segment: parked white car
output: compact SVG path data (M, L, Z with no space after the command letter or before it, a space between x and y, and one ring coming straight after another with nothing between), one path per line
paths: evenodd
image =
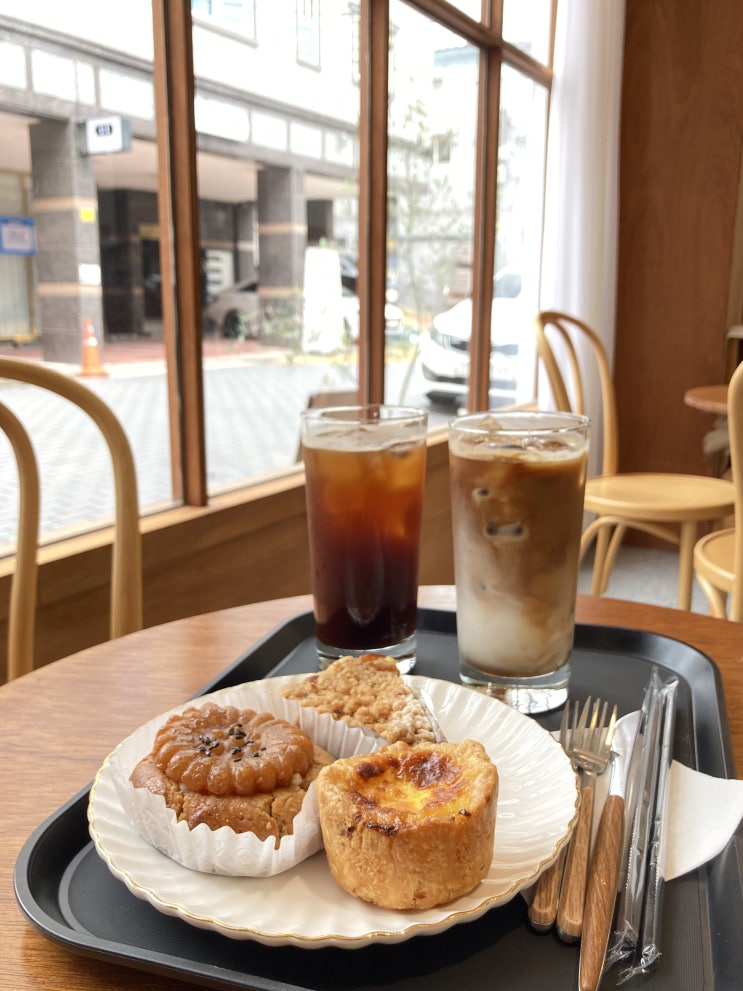
M520 377L523 373L524 332L528 332L529 323L521 297L521 279L509 269L496 275L492 314L492 340L490 370L491 385L490 400L492 408L519 401ZM430 334L422 343L421 362L422 372L430 386L425 394L433 402L451 402L464 397L467 391L470 362L469 351L472 323L472 300L468 297L433 318Z
M246 279L217 293L204 310L204 333L210 336L216 335L233 339L239 338L258 339L260 335L261 313L258 295L258 282L254 279Z
M261 335L261 325L262 317L258 294L258 282L254 279L246 279L219 292L204 310L204 331L207 336L220 336L232 339L259 339ZM345 340L349 343L357 343L359 335L359 298L349 285L350 279L342 275L340 306ZM391 303L386 303L385 308L386 331L390 337L398 337L403 331L403 310Z

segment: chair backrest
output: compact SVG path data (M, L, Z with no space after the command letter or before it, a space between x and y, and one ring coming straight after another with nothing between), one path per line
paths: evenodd
M547 376L557 410L585 413L586 362L592 363L596 371L600 388L603 452L601 473L605 475L614 474L618 471L618 430L616 398L608 356L598 335L583 321L558 311L542 311L536 317L538 356ZM560 357L567 366L568 374L567 380L561 368Z
M723 372L723 379L724 383L729 384L733 374L738 365L743 359L743 325L735 325L730 327L726 335L725 344L725 352Z
M113 638L142 629L142 572L141 541L135 464L127 437L118 419L102 399L80 382L50 367L21 359L0 357L0 377L26 383L55 393L83 410L98 427L108 447L114 472L115 512L111 583L110 634ZM8 645L8 680L32 669L36 599L39 504L40 500L39 474L33 447L27 432L17 417L0 402L0 427L8 436L17 463L19 487L18 535L15 566L10 597Z
M735 368L728 387L728 419L731 469L734 486L735 514L734 580L729 613L729 618L737 622L743 622L743 362Z

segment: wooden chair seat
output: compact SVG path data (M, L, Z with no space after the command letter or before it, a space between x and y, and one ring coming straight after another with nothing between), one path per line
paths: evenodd
M555 311L543 311L537 318L538 355L546 371L557 409L585 413L585 380L592 363L600 382L603 452L601 473L587 480L584 509L595 517L582 534L581 556L595 543L591 593L599 595L606 592L617 553L628 529L639 530L677 546L679 550L678 606L687 610L691 608L694 546L697 540L699 523L708 521L719 528L734 511L734 488L731 480L677 473L619 473L618 468L618 431L616 398L608 358L599 337L582 321ZM561 367L567 367L567 377Z
M79 381L45 365L20 359L0 357L0 377L24 383L55 393L83 410L98 427L108 447L114 479L115 511L111 575L110 632L111 639L143 628L141 540L135 464L126 434L114 413L99 396ZM38 466L30 437L17 416L0 402L0 427L8 436L16 461L19 489L18 534L10 600L8 630L8 680L32 670L34 662L34 624L37 590L37 563L40 490Z

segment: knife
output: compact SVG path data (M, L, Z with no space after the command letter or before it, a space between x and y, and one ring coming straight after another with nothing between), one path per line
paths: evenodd
M660 942L664 880L662 874L664 813L666 809L667 785L672 759L678 679L674 676L663 683L655 669L647 691L650 696L649 712L657 711L657 731L651 736L644 733L640 750L642 766L648 750L651 764L650 787L642 789L649 792L646 802L642 802L642 822L647 822L647 840L643 848L645 857L641 873L637 864L629 863L627 875L628 892L633 893L626 912L625 941L628 945L626 956L633 955L632 965L619 972L619 984L640 973L649 973L656 965L661 953Z
M625 798L629 771L640 720L640 712L634 712L618 721L615 731L609 787L596 834L586 890L579 968L579 991L596 991L602 973L617 893L617 883L624 836Z

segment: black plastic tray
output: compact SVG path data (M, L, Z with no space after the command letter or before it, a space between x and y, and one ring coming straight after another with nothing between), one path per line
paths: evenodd
M528 928L525 901L519 897L473 921L433 936L419 936L395 945L372 944L358 949L270 947L248 940L235 941L162 914L134 896L109 871L90 843L86 819L88 789L71 799L35 831L24 846L14 870L17 901L32 923L47 937L75 952L211 987L309 991L344 991L394 988L399 991L451 991L452 986L477 991L494 988L558 991L577 987L578 947L564 945L551 935L538 935ZM674 757L681 762L714 776L731 777L735 773L719 673L711 660L687 644L649 633L611 627L577 626L571 692L576 698L596 693L617 700L622 713L638 708L653 664L680 677ZM622 987L698 991L703 988L724 991L740 987L739 939L743 922L742 828L713 862L666 886L662 957L654 975L635 979ZM268 676L315 670L312 613L302 613L285 623L235 661L199 694ZM420 610L418 674L456 681L456 616L448 611ZM616 987L617 968L604 975L601 988ZM549 729L557 728L559 712L538 720Z

